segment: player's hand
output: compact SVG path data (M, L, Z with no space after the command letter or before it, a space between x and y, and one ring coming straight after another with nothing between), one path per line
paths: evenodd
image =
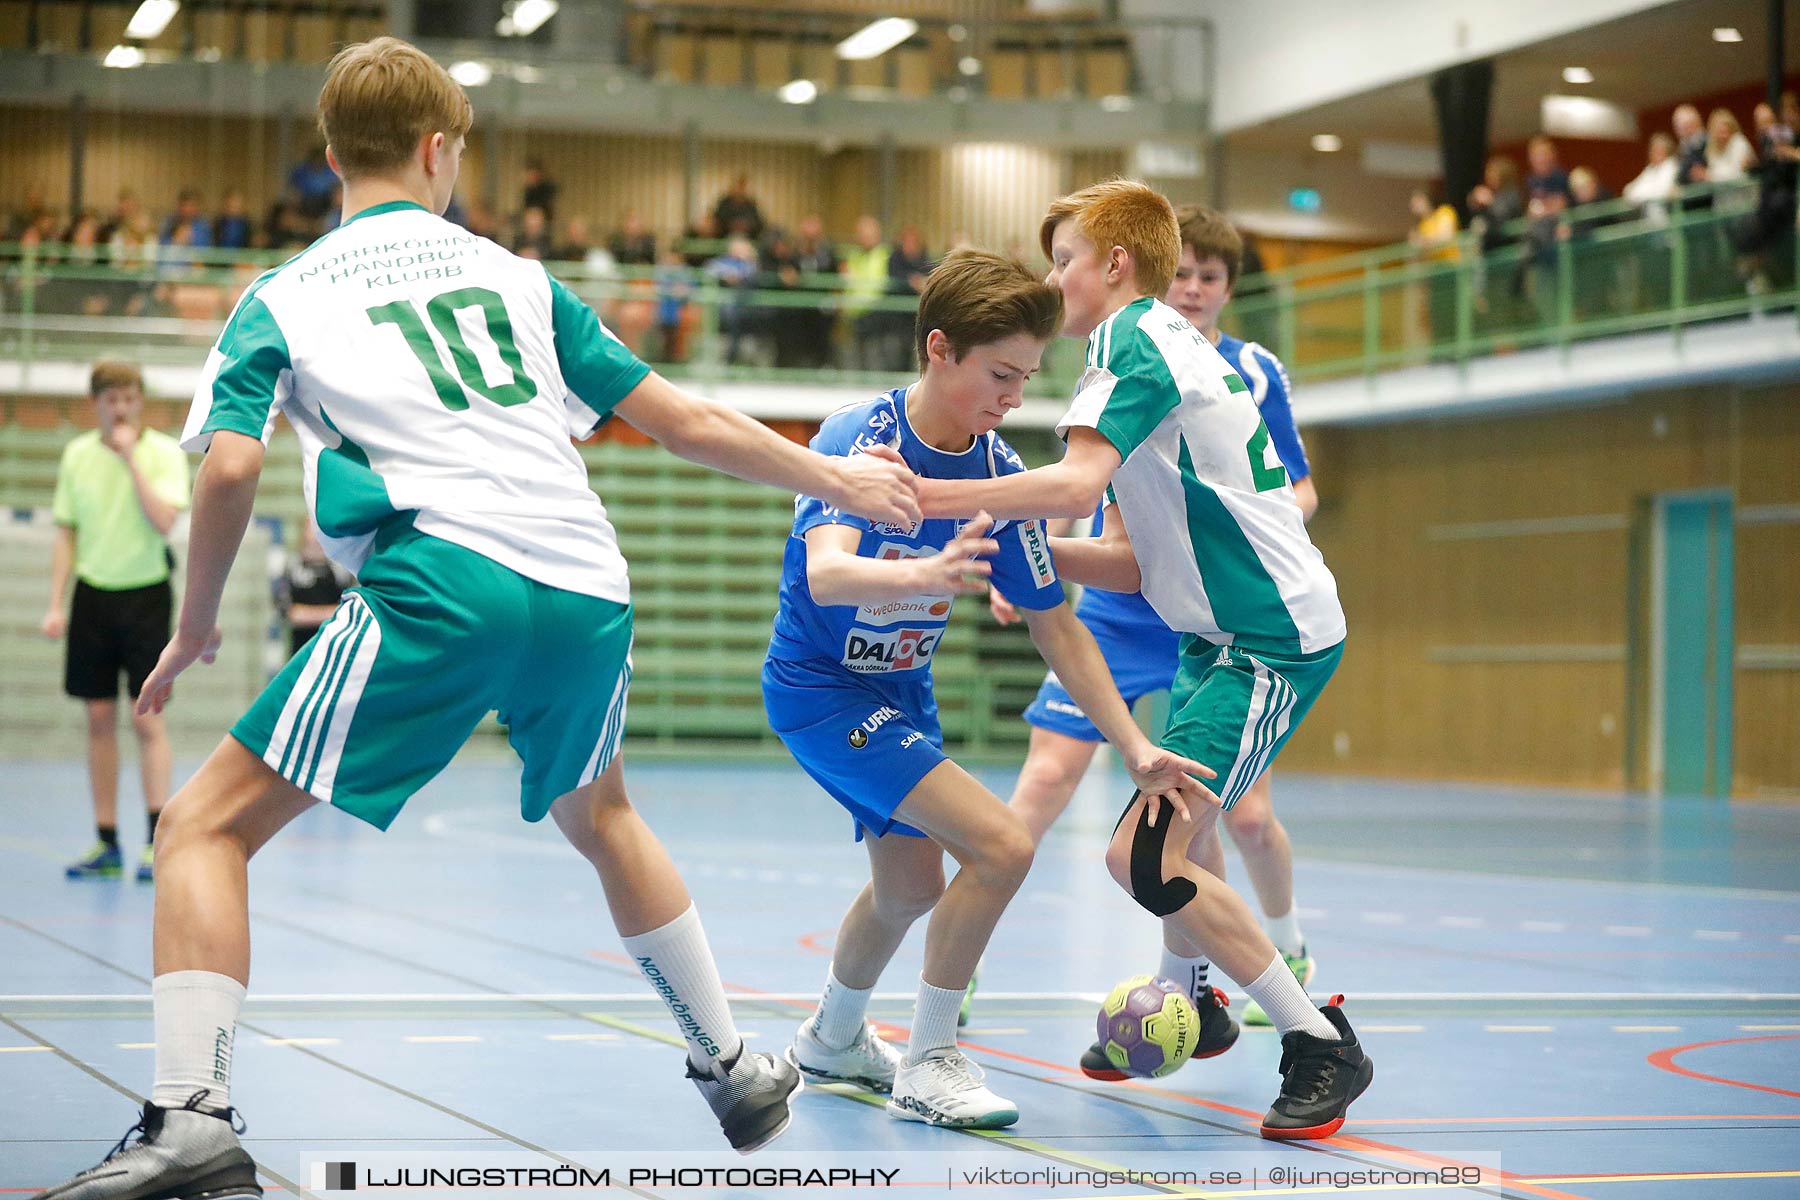
M888 446L875 445L857 454L830 460L838 476L837 496L833 498L834 506L874 521L910 530L916 529L922 518L918 500L915 476L898 453Z
M940 551L928 558L919 559L920 583L919 592L929 596L971 596L988 590L988 576L994 574L994 563L982 561L987 555L1000 553L1000 544L986 535L994 523L986 513L977 513Z
M123 458L129 458L139 439L139 431L126 421L115 421L107 431L103 441L106 447Z
M1002 595L997 588L989 588L989 606L991 614L998 624L1005 626L1017 623L1021 620L1017 608Z
M162 712L170 697L176 678L197 660L209 665L215 661L222 642L221 631L216 627L203 639L192 639L178 632L163 650L157 665L143 685L135 709L138 716L149 715Z
M57 607L47 611L40 625L41 632L48 639L54 641L60 639L66 630L67 619L61 608Z
M1190 805L1209 804L1218 808L1221 804L1219 797L1199 780L1216 778L1216 772L1202 764L1151 744L1147 740L1142 748L1134 752L1121 754L1133 783L1146 798L1149 825L1155 826L1162 801L1166 801L1185 822L1193 819Z

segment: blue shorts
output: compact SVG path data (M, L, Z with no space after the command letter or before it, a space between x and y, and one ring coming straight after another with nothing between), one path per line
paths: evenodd
M1130 624L1094 619L1076 609L1093 634L1120 693L1129 708L1145 695L1171 689L1179 657L1180 635L1159 622L1154 625ZM1052 672L1047 675L1037 695L1022 717L1029 725L1081 741L1098 742L1105 739Z
M894 810L928 773L946 760L936 704L928 674L916 681L876 684L838 668L771 658L765 661L762 678L765 707L771 726L805 772L854 817L858 841L865 830L876 837L892 832L922 838L923 832L894 819Z

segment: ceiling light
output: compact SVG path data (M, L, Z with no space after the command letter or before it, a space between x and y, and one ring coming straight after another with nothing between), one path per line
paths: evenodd
M958 69L963 76L974 76L980 73L982 69L981 61L973 56L964 56L959 60Z
M113 47L103 60L103 66L111 68L133 68L141 65L145 60L144 51L139 47L120 44Z
M967 39L968 31L966 27L960 24L952 24L947 27L946 33L949 40L954 43L959 43Z
M1343 145L1342 140L1337 134L1315 134L1311 139L1311 146L1316 152L1328 153L1340 151Z
M1563 80L1570 84L1591 84L1594 78L1592 72L1588 68L1575 66L1564 68L1562 75Z
M1744 39L1740 31L1734 27L1715 27L1712 31L1712 38L1715 42L1730 44L1741 43Z
M558 12L558 0L517 0L509 8L495 28L501 36L529 36Z
M479 87L488 83L492 77L493 71L486 63L470 60L454 63L448 71L455 81L465 87Z
M162 33L179 9L178 0L143 0L136 10L125 31L125 37L144 40L153 39Z
M777 90L777 97L787 104L802 105L810 103L816 99L818 92L816 84L811 79L799 78L789 82Z
M917 21L905 18L892 17L879 19L837 44L835 51L838 58L854 61L876 58L910 38L918 29Z

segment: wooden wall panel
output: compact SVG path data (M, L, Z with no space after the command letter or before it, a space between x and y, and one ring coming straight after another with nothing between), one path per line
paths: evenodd
M1351 630L1343 666L1283 759L1295 767L1428 777L1455 777L1603 787L1622 786L1631 711L1627 703L1627 631L1633 598L1628 552L1633 505L1657 492L1706 487L1734 489L1740 506L1800 505L1800 395L1791 389L1742 391L1726 388L1664 393L1559 413L1328 429L1309 435L1324 503L1312 531L1338 579ZM1736 672L1736 788L1742 794L1800 792L1800 670L1740 668ZM1736 545L1737 639L1740 646L1800 646L1800 523L1740 524ZM1304 422L1304 389L1296 406Z

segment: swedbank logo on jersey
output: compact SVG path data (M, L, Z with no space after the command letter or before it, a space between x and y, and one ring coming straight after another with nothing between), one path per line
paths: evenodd
M866 630L852 629L846 636L842 659L843 666L858 673L881 673L915 669L927 665L944 631L940 629L923 630L903 628L879 633Z

